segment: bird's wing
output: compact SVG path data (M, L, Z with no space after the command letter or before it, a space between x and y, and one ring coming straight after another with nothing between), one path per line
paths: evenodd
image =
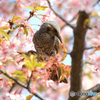
M56 51L57 54L59 51L59 42L57 37L55 37L55 43L54 48Z

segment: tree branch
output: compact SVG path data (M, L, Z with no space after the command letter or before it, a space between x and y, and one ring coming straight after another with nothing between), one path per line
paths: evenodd
M83 61L83 64L81 65L87 64L94 65L94 63L87 61Z
M86 93L97 92L97 93L100 92L100 84L98 84L93 87L87 90L81 91L84 93ZM80 100L85 100L93 96L86 95L88 96L84 95L86 96L81 96Z
M71 84L70 82L71 89L70 87L70 92L72 91L77 92L81 91L82 87L82 66L83 68L82 63L82 61L84 49L85 37L87 30L87 28L84 28L84 22L88 17L89 19L89 15L87 14L83 11L81 12L79 12L79 17L78 19L76 28L74 30L74 38L73 51L71 53L72 60L71 75ZM79 96L75 96L73 97L69 96L69 100L79 100L80 97Z
M10 75L2 70L1 68L0 71L0 72L6 76L11 79L19 85L25 88L27 88L27 86L22 83L15 78Z
M100 1L100 0L96 1L98 2L94 5L95 7L97 3L98 4Z
M72 22L77 16L76 14L69 22ZM65 23L61 28L61 31L66 25Z
M69 26L73 29L74 29L74 26L73 26L69 23L59 14L55 11L51 5L50 1L48 0L47 1L50 8L54 13L56 16L57 16Z
M94 46L90 47L85 47L84 50L88 50L98 48L98 46Z
M65 53L71 55L71 52L67 52L63 51L63 53Z
M18 28L19 27L25 27L25 25L21 23L22 24L16 25L17 26L13 27L14 24L13 21L11 21L9 20L8 22L10 26L10 29L14 29L14 30ZM30 13L29 17L24 20L27 21L34 15L34 14L33 10L32 13L30 10L29 14ZM13 31L9 30L8 30L7 34L11 34L9 33Z
M39 95L38 94L31 91L30 91L29 87L26 87L28 86L19 81L15 78L10 75L1 69L0 68L0 72L7 77L11 79L16 83L22 87L25 88L31 93L37 97L41 100L44 100L44 98L43 98Z

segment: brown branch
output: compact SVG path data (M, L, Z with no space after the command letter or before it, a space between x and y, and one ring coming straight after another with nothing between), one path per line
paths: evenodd
M98 2L94 5L95 7L97 3L98 4L100 1L100 0L96 1Z
M21 52L17 51L17 53L22 54L28 55L33 54L33 55L37 54L37 52L32 50L27 51L29 52Z
M87 61L83 61L83 66L85 64L94 65L94 63Z
M72 22L77 16L76 14L69 22ZM64 24L61 28L61 31L66 25L68 24Z
M90 47L86 47L82 50L88 50L98 48L98 46L94 46Z
M11 28L13 30L9 30L8 30L7 34L10 34L10 32L13 32L11 31L17 29L19 27L25 27L24 24L18 24L20 25L16 25L16 26Z
M71 55L71 54L72 53L68 52L63 51L63 53L65 53Z
M22 83L7 73L1 69L0 68L0 72L4 75L11 79L19 85L25 88L27 88L27 86Z
M39 95L38 94L31 91L30 91L29 87L26 87L28 86L19 81L15 78L10 75L1 69L0 68L0 72L7 77L11 79L16 83L22 87L25 88L31 93L37 97L41 100L44 100L44 98L43 98Z
M27 21L32 17L33 17L34 13L33 11L32 11L28 12L30 13L29 17L26 19L24 20Z
M87 14L83 11L84 12L79 12L79 17L78 19L76 28L74 30L74 38L73 51L71 53L72 60L71 75L71 80L70 87L71 85L70 92L72 91L77 92L81 91L82 87L82 66L83 68L82 63L82 61L84 49L85 37L87 30L87 28L84 28L84 22L88 17L89 19L89 15ZM75 96L73 97L69 96L69 100L79 100L80 97L79 96Z
M59 14L55 11L51 5L50 1L48 0L47 1L50 8L54 13L54 14L60 18L60 19L66 23L66 25L70 26L73 30L74 28L74 26L73 26L69 23Z
M87 93L98 92L96 93L100 92L100 84L98 84L93 87L87 90L82 91L82 93ZM85 95L85 96L81 96L80 99L81 100L85 100L93 96Z
M18 28L19 27L25 27L25 25L21 23L22 24L17 25L14 27L13 28L14 23L13 22L9 20L8 22L10 26L10 29L14 30ZM28 12L30 13L29 17L24 20L27 21L32 17L33 17L34 13L33 11L32 11ZM9 33L13 31L9 30L8 30L7 34L11 34Z
M27 88L29 88L31 80L31 79L33 76L33 71L31 71L31 74L27 82Z

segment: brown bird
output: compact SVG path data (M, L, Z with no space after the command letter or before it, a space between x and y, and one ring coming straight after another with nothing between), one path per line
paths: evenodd
M60 28L58 24L54 21L46 21L46 22L42 24L40 28L35 34L33 38L33 42L35 46L36 52L37 54L42 56L44 60L49 58L50 57L56 57L54 56L58 53L59 49L59 39L62 44L62 40L60 34ZM50 72L51 73L50 78L51 79L54 81L56 81L60 79L61 74L61 70L62 69L58 68L55 64L56 70L58 73L59 74L55 74L55 68L54 70L48 69ZM64 79L59 82L62 82L67 83L67 79L65 77Z
M33 43L34 43L37 54L41 55L42 57L47 58L52 57L50 56L54 57L56 53L57 55L59 47L59 43L58 38L62 44L62 40L60 34L60 28L58 24L54 21L48 21L44 23L43 23L40 28L35 34L33 38Z

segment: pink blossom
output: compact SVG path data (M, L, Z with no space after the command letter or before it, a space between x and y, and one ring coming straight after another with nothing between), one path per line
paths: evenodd
M0 77L0 88L3 87L3 79L4 78Z
M21 97L25 97L23 95L19 93L20 94L14 94L6 93L6 96L10 98L11 99L5 99L8 100L19 100L20 98ZM24 99L25 99L26 98L24 98Z
M92 3L91 0L80 0L80 2L84 5L84 9L86 13L91 13L93 11L93 7L96 3L97 1L96 0L92 0Z
M88 38L92 38L96 37L96 34L95 29L91 29L93 30L88 30L87 32L87 36Z
M91 71L95 73L96 72L100 71L100 56L95 54L93 54L89 56L89 61L94 64L90 66Z
M91 40L91 44L96 46L100 45L100 39L98 38L92 38Z
M11 100L9 96L8 97L7 93L3 94L0 96L0 98L2 100Z
M56 3L61 3L65 0L55 0Z
M85 11L87 13L91 13L93 9L94 4L96 4L96 0L92 0L92 3L91 0L69 0L67 3L68 7L71 7L73 12L76 13L74 12Z
M33 84L32 88L31 86L31 92L36 92L37 90L36 85Z
M20 39L19 41L16 37L11 37L9 43L10 41L10 49L16 50L19 46L20 48L21 41L20 43Z
M57 84L52 80L50 80L46 81L46 83L47 87L51 87L56 89L57 88Z
M9 26L9 23L7 22L6 21L4 18L0 17L0 27L3 26Z
M80 11L84 10L84 7L80 1L81 0L69 0L67 3L68 7L71 7L73 12L76 13Z

